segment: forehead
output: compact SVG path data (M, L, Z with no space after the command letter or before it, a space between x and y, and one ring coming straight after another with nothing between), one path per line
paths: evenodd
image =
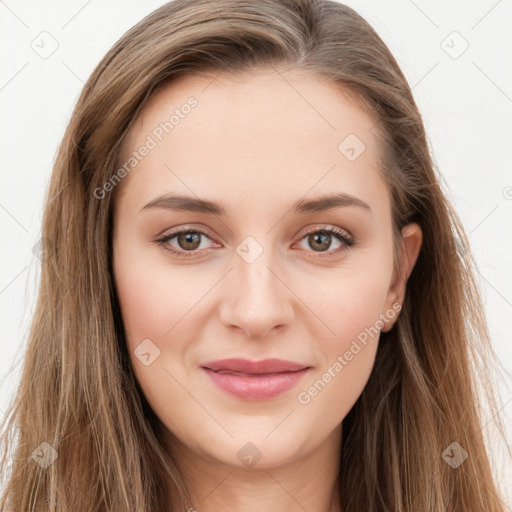
M301 195L316 187L324 191L343 186L345 192L357 194L377 192L384 186L378 171L380 164L380 149L373 118L361 108L361 103L348 91L339 86L298 70L288 71L265 69L238 75L216 74L189 75L165 84L148 102L131 129L123 145L119 164L125 163L144 146L150 147L115 192L139 202L155 193L177 189L211 197L209 190L224 194L250 191L268 198L270 189L279 194L295 191Z

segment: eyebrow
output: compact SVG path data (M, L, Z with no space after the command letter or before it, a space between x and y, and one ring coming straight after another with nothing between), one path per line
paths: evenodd
M227 210L222 204L207 200L184 195L174 196L170 196L166 195L157 197L144 206L139 213L146 209L160 208L178 211L188 211L221 216L225 216ZM355 206L371 211L370 206L359 198L345 193L338 193L324 196L309 200L300 200L293 205L291 209L292 214L305 214L315 212L324 211L338 207Z

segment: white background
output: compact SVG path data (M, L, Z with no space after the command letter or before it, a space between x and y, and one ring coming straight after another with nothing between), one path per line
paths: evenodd
M447 1L421 0L370 1L354 0L346 2L372 24L393 52L409 81L425 122L434 158L444 178L446 192L456 207L468 232L479 268L479 275L495 350L508 372L512 374L512 348L508 321L512 315L512 171L512 91L511 42L512 0ZM95 66L117 39L144 16L161 5L163 1L75 0L38 2L34 0L0 0L0 94L2 149L0 153L0 215L2 258L0 268L0 410L5 411L19 373L18 368L8 374L13 364L20 363L27 330L34 307L39 273L39 260L31 250L39 239L43 200L57 148L80 90ZM494 411L486 419L485 433L490 436L498 477L504 490L512 489L512 464L510 455L492 432ZM500 386L499 408L508 428L508 440L512 439L512 378L505 375ZM57 47L53 54L43 59L34 50L38 44L41 52ZM506 509L512 511L512 500L509 494Z

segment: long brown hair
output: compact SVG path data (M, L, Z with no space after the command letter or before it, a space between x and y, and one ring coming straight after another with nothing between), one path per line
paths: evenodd
M444 196L429 151L422 120L406 80L389 50L373 29L354 10L330 0L176 0L160 7L127 32L104 57L84 86L59 150L45 203L42 230L43 254L41 282L19 384L4 425L2 470L8 475L0 509L61 512L69 510L151 512L168 510L171 495L182 511L195 504L185 488L180 470L162 444L162 426L144 398L131 368L112 273L112 193L99 200L96 192L117 172L122 141L147 101L162 84L186 73L237 73L257 67L272 69L277 64L302 69L353 93L375 120L374 133L382 139L383 154L382 171L392 194L394 232L398 243L402 226L417 221L423 230L423 245L416 265L409 278L405 301L396 327L381 336L373 372L362 394L344 420L339 482L343 512L468 511L497 512L503 510L483 438L483 402L496 411L493 386L486 373L495 361L474 276L474 264L461 222ZM469 457L455 469L442 457L446 450L465 450Z

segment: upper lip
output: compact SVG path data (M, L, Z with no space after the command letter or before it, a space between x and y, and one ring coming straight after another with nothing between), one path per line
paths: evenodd
M251 361L246 359L236 358L232 358L230 359L226 359L207 362L202 364L201 366L215 371L220 371L224 370L249 374L265 374L298 371L309 367L308 365L280 359L267 359L259 361Z

